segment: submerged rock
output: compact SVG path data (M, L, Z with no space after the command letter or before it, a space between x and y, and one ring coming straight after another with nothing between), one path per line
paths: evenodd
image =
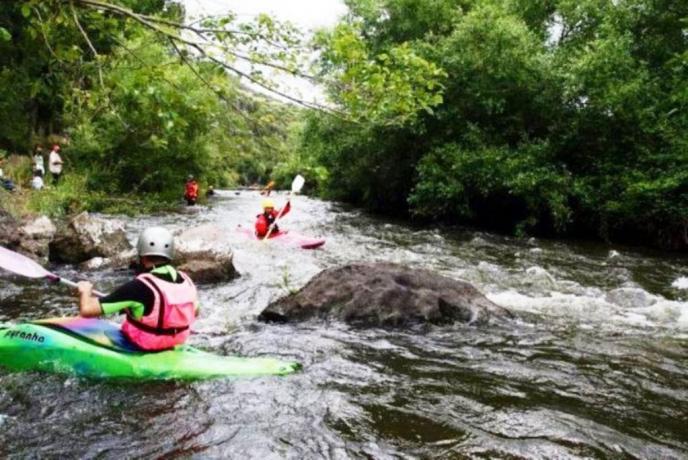
M457 321L470 324L487 322L490 316L511 317L509 311L491 302L469 283L449 278L428 270L411 268L393 263L357 263L325 270L311 279L307 285L297 292L272 303L259 315L259 320L280 322L301 321L315 318L326 319L337 319L348 323L367 326L401 326L425 322L437 324L447 324Z
M130 250L131 246L127 239L125 231L121 224L89 215L88 212L83 212L72 219L65 228L60 231L50 246L50 259L57 262L80 263L96 257L109 258Z
M657 302L657 298L641 288L627 287L623 287L621 288L613 289L606 294L605 299L608 302L619 306L631 308L641 308L650 306Z
M79 264L79 268L85 270L98 270L113 269L117 270L134 268L137 261L136 249L132 248L128 250L111 257L95 257Z

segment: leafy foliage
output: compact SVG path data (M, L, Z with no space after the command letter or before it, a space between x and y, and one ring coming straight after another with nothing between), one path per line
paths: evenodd
M611 240L650 241L669 247L688 247L688 235L688 2L659 0L346 0L351 12L335 29L319 32L313 44L318 53L315 80L324 83L332 101L325 106L282 93L267 70L303 75L302 41L298 31L265 15L245 24L231 14L184 25L184 11L178 2L161 0L20 0L3 4L0 21L0 149L28 152L34 144L66 133L71 141L63 149L68 173L62 191L46 193L33 207L52 206L70 212L73 198L89 193L88 207L107 208L106 200L128 193L169 198L179 196L182 178L191 172L216 185L266 181L270 176L287 183L295 172L307 173L325 196L352 201L379 211L481 225L517 233L596 235ZM246 81L318 113L276 103L244 87Z
M688 247L687 139L688 65L688 4L666 0L436 0L424 2L411 0L349 0L351 14L337 30L354 30L359 41L348 42L347 52L370 56L392 49L410 49L441 77L441 90L427 111L405 118L383 110L373 122L359 128L337 120L310 119L301 138L305 150L329 169L325 194L375 208L427 218L471 223L511 232L594 235L621 241L652 241L666 247ZM334 65L343 87L350 83L349 75ZM339 53L335 39L324 56ZM377 104L375 96L366 96L364 101ZM398 125L393 131L383 127L391 122Z
M280 24L264 16L231 32L232 17L207 19L203 30L221 40L213 46L221 47L230 64L188 51L194 49L182 33L184 12L178 3L161 0L125 0L114 2L95 0L23 0L4 6L0 13L0 82L5 90L0 95L0 146L15 151L30 151L35 142L62 141L67 176L58 193L45 193L31 206L42 210L54 205L53 213L76 210L68 201L81 197L84 204L99 209L109 206L104 200L130 194L173 200L180 197L185 176L192 173L208 184L219 186L245 181L266 181L275 164L287 160L287 127L294 119L289 110L250 91L226 72L237 57L229 46L245 46L253 62L281 61L287 67L292 54L272 55L255 44L261 40L279 44L290 43L292 31L280 30ZM252 72L252 80L261 81Z
M336 77L336 83L329 86L330 94L335 101L348 109L355 119L362 119L387 124L401 123L414 118L420 109L430 113L434 107L443 101L440 94L441 80L445 75L439 67L424 58L408 43L388 47L382 52L375 54L367 46L356 24L342 24L329 33L323 33L318 37L319 46L323 47L322 65L330 75Z

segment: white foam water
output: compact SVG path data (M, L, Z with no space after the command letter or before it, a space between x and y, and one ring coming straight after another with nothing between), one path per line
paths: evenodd
M572 323L580 326L589 325L609 330L635 332L637 328L664 328L673 330L688 331L688 303L670 300L650 294L640 289L633 289L633 294L642 294L625 298L612 291L606 294L600 289L598 295L579 295L568 293L554 292L544 295L528 295L512 290L486 294L489 299L499 305L513 311L560 319L567 323Z
M673 281L673 282L671 286L674 288L684 290L688 290L688 277L680 277Z

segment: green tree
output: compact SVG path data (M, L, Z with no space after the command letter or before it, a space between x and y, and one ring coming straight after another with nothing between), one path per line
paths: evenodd
M579 234L623 241L651 241L669 247L688 247L688 220L686 116L688 4L653 0L478 0L472 1L350 0L351 14L342 27L354 27L362 43L355 46L376 54L395 47L406 47L442 74L441 101L413 117L399 117L392 112L380 112L370 125L355 127L339 120L310 119L303 134L304 148L329 169L326 193L377 209L407 211L417 217L465 222L512 232L532 231L549 234ZM390 184L406 183L392 190L408 200L408 207L398 207L398 196L389 197L382 186L389 179ZM389 122L397 124L394 130L384 131ZM344 170L346 180L337 177Z

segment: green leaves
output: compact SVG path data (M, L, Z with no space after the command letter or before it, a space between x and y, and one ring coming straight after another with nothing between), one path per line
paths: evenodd
M569 175L546 161L550 154L550 147L545 143L522 144L516 149L501 147L484 147L467 149L455 144L447 144L431 152L422 158L418 167L418 181L408 200L415 215L428 217L447 215L454 219L471 221L477 217L486 218L484 204L497 199L514 210L492 216L489 221L504 228L520 226L526 230L544 217L552 221L553 225L560 230L564 230L570 221L571 211L567 201L570 179Z
M30 17L32 12L31 7L32 6L28 3L23 3L20 8L22 16L25 18L29 18Z
M336 197L387 210L395 200L380 190L379 181L408 198L408 207L416 216L488 225L507 231L527 230L561 234L571 230L580 234L661 242L681 240L688 218L688 182L683 171L688 170L688 89L686 25L688 3L668 0L481 0L475 1L349 0L351 16L328 36L323 34L323 70L332 80L331 92L336 100L375 126L356 130L344 122L309 122L303 144L332 171L347 175L347 181L331 176L326 184ZM399 128L393 135L379 135L378 127L393 125ZM409 178L406 186L398 186L399 177ZM409 177L410 164L416 174Z
M429 111L441 102L442 79L447 75L440 67L425 59L408 43L392 46L377 54L372 53L363 40L356 25L344 24L339 26L329 35L322 34L319 38L319 44L323 49L321 66L332 78L329 85L330 94L338 102L344 106L352 117L357 120L389 125L402 124L418 116L419 111Z
M24 0L4 3L0 16L0 148L28 149L35 126L73 132L72 158L82 167L95 169L91 186L118 192L128 189L173 193L182 175L202 172L216 180L256 182L276 173L286 177L300 167L309 169L329 195L384 210L411 211L419 216L494 225L503 230L610 232L622 236L642 228L643 237L665 235L688 219L686 180L688 139L688 53L686 46L688 2L662 0L347 0L351 12L335 29L319 32L305 55L302 34L292 26L265 15L247 23L230 14L201 20L194 32L166 22L183 14L173 3L156 1L107 2L94 9L91 3L61 0ZM301 74L311 51L317 52L317 80L325 83L332 109L339 111L339 118L308 115L302 131L287 128L296 111L253 96L228 71L246 75L262 87L275 88L272 71ZM211 43L208 55L181 42L190 37ZM203 82L185 65L191 61ZM162 15L156 19L136 16L140 13ZM154 32L141 22L154 21ZM168 42L175 39L181 56ZM298 139L302 148L291 148Z

